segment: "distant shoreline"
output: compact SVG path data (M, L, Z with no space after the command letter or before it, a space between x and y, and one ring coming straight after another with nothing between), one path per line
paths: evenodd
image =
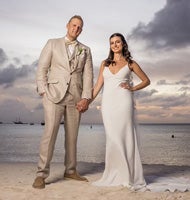
M143 125L190 125L190 123L138 123L136 124ZM6 124L21 125L31 125L31 124L30 122L26 123L19 124L12 122L14 123L10 122L0 122L0 125ZM103 123L82 123L79 125L90 125L88 126L93 125L103 125ZM38 123L32 123L32 125L41 125L41 122L36 122Z

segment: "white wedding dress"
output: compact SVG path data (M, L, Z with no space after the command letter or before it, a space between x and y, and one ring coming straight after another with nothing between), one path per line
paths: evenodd
M93 185L98 186L125 186L132 190L137 190L144 191L148 190L157 192L166 191L180 191L184 192L185 191L190 190L190 180L182 177L181 178L169 177L157 177L151 176L147 177L148 184L147 185L143 175L143 171L138 148L137 136L134 117L135 109L134 104L133 93L130 91L119 86L121 82L126 82L132 85L132 73L127 64L118 72L114 74L110 71L108 67L105 67L103 72L104 80L104 86L102 98L102 111L103 121L105 129L106 135L106 148L105 169L102 176L100 180L92 183Z
M103 72L104 80L104 86L102 100L102 111L103 121L105 129L106 135L106 148L105 169L103 175L101 179L93 183L93 185L100 186L117 186L122 185L135 190L143 188L146 184L143 175L143 171L138 148L134 120L134 108L133 93L130 91L119 86L123 82L128 82L130 85L132 81L131 71L127 65L118 71L115 75L110 71L108 67L105 67Z

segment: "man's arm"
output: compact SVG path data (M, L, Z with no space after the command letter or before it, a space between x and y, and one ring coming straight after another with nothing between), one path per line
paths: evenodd
M84 112L89 109L88 108L91 98L92 100L92 95L93 79L93 66L92 57L90 49L88 49L86 62L84 67L83 74L83 88L81 100L77 103L77 106L76 106L79 111L80 112Z
M37 91L39 94L40 95L41 95L45 93L45 87L47 83L47 76L49 68L51 64L52 51L51 44L51 40L48 40L48 41L44 47L40 55L39 61L38 62L38 66L36 75Z

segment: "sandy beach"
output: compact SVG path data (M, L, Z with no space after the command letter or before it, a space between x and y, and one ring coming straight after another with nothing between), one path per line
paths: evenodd
M58 138L51 166L50 175L47 180L46 188L41 190L32 187L36 172L37 166L39 143L43 127L39 125L30 126L26 125L1 125L0 134L0 200L190 200L190 192L154 192L150 191L142 192L137 192L131 191L126 188L121 186L117 187L96 187L90 184L100 178L104 168L104 154L105 140L104 131L102 126L95 126L91 129L90 127L85 125L80 127L78 146L78 171L89 179L89 182L80 182L72 180L63 180L64 169L63 160L64 155L63 142L63 135L61 129ZM147 181L149 177L162 177L166 178L170 177L174 178L182 177L190 180L190 150L189 146L190 136L189 131L190 125L148 125L140 127L142 138L141 148L142 160L145 178ZM173 133L176 138L170 138ZM153 182L158 180L154 178Z
M100 177L104 167L104 163L96 163L78 162L78 169L80 174L86 176L89 180L89 182L82 182L70 180L63 180L63 174L64 170L63 163L52 163L51 168L51 172L46 182L47 182L46 188L41 190L32 188L32 184L35 177L36 167L36 163L0 163L0 200L59 200L138 200L190 200L190 192L152 192L148 191L144 192L137 192L131 191L126 188L122 187L96 187L91 185L91 182L95 181ZM190 166L180 166L157 164L151 164L149 165L143 165L144 171L145 176L149 176L153 175L160 176L184 177L190 179Z

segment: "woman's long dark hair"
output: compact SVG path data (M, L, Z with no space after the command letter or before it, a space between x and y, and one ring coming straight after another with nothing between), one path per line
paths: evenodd
M133 60L132 62L132 57L130 51L128 49L128 45L123 35L119 33L115 33L111 35L109 39L110 42L111 38L115 37L116 36L121 38L123 45L122 53L125 59L128 63L129 65L132 64ZM114 59L114 53L111 49L110 47L110 51L108 57L105 61L105 66L109 66L111 63L112 65L116 63L115 62L113 59Z

